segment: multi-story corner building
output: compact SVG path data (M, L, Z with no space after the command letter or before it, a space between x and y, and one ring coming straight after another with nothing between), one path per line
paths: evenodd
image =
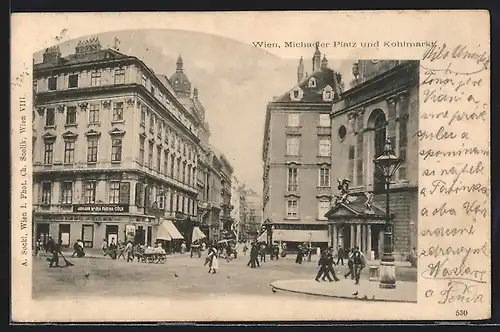
M377 259L383 251L383 232L386 220L384 179L372 161L382 154L386 139L389 138L396 156L405 160L392 179L390 187L390 212L393 216L393 242L396 255L409 252L416 243L418 212L418 139L412 135L418 130L419 108L418 76L419 70L418 61L378 60L362 60L353 64L353 79L350 88L341 95L341 99L332 107L332 166L332 178L346 178L350 180L350 194L358 199L350 203L337 205L328 213L330 226L329 241L332 246L341 245L346 248L358 245L363 252L374 254ZM365 204L367 200L365 193L373 194L373 204Z
M223 238L236 238L236 232L234 232L233 227L234 220L231 216L231 212L234 208L231 197L232 187L233 168L228 160L224 154L220 154L219 159L221 162L221 211L220 219L221 221L221 227L223 231Z
M34 65L33 75L34 79L33 167L33 214L36 237L44 239L50 234L67 246L80 237L87 247L99 247L104 238L117 241L132 237L140 243L151 244L159 227L169 227L175 239L175 226L167 220L163 226L163 221L178 215L195 217L197 213L197 186L198 158L203 122L199 110L185 106L190 85L183 72L182 58L178 60L176 73L169 80L163 75L156 74L137 58L109 49L102 49L97 38L78 43L74 54L63 57L58 47L48 48L43 55L43 61Z
M320 50L316 48L312 61L312 74L304 75L304 63L301 58L297 71L297 84L290 91L268 103L266 115L262 157L264 166L263 175L263 218L274 226L273 241L285 241L291 249L304 242L310 242L314 245L326 246L328 241L327 220L325 213L329 210L331 194L331 169L336 167L334 154L332 162L330 113L333 103L339 99L343 89L342 79L340 74L329 68L326 57L321 58Z

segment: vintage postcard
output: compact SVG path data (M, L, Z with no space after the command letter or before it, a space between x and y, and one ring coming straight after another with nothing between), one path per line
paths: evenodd
M490 39L488 11L442 11L63 13L12 14L11 82L12 210L12 320L16 322L124 322L358 320L473 320L490 318Z

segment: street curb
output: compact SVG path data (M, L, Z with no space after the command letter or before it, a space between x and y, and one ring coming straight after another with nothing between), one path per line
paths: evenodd
M396 300L374 299L365 299L345 296L335 295L331 295L321 294L309 292L293 290L283 288L274 286L271 282L270 286L273 290L277 290L287 292L306 295L316 296L321 297L334 298L341 299L354 300L370 302L386 302L409 303L418 303L418 301Z

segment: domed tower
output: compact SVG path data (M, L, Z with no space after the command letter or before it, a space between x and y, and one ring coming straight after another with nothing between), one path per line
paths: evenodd
M191 93L191 83L186 75L183 71L183 60L181 55L179 55L176 65L177 65L176 72L170 77L170 81L174 90L178 96L190 97Z

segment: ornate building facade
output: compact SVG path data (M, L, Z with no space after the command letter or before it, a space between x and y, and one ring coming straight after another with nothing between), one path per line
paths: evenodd
M332 132L329 115L333 104L339 100L344 88L341 75L328 67L326 56L322 57L317 47L312 59L312 74L305 73L304 62L301 58L297 70L297 84L288 92L270 102L267 107L263 143L263 217L267 224L273 226L272 241L285 241L291 249L304 242L311 242L315 245L327 246L328 241L327 220L325 216L330 207L331 189L331 167L337 165L331 160L338 158L331 150Z
M207 135L208 127L204 119L205 115L196 90L191 95L191 84L183 71L183 61L179 56L176 73L169 78L164 75L156 74L139 59L111 49L102 49L98 38L79 42L74 54L63 57L57 46L45 50L42 62L34 64L33 161L33 202L34 236L45 241L49 235L63 241L63 245L68 245L80 238L87 247L100 247L103 239L121 241L131 238L140 243L151 245L155 241L158 228L171 221L179 227L186 220L198 220L199 167L198 156L203 150L202 139Z
M332 179L348 179L350 200L334 205L327 215L329 219L329 243L333 246L341 245L345 248L359 246L364 253L374 253L374 258L379 258L383 250L383 232L386 222L384 177L372 161L382 154L386 139L389 139L396 155L405 161L391 180L390 189L390 213L393 218L393 232L392 236L395 254L402 254L410 252L412 246L416 246L418 211L418 140L412 136L418 129L419 96L418 81L419 66L418 61L403 61L361 60L353 64L353 80L350 88L341 94L341 100L335 103L332 108L331 120L332 144Z

